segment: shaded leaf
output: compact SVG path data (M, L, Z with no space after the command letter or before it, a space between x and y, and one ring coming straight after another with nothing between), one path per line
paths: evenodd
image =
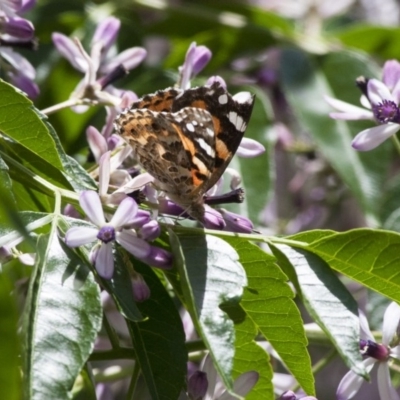
M233 323L226 314L220 309L219 305L225 303L237 304L243 292L243 288L246 284L246 277L242 266L238 261L238 255L230 245L221 239L210 235L194 234L183 234L176 236L170 231L171 243L176 265L180 274L182 290L186 307L189 312L198 333L211 353L215 366L225 386L231 390L232 386L232 380L231 376L233 365L235 336Z
M300 249L294 249L288 246L276 244L271 247L277 257L279 252L292 264L295 269L303 302L308 312L331 340L349 368L359 375L367 375L359 349L359 336L360 328L357 303L336 275L323 260L308 252Z
M141 322L134 322L126 320L130 331L136 358L139 363L149 391L153 400L168 400L177 398L184 385L187 371L187 351L185 345L185 335L179 314L169 294L151 268L131 258L136 271L142 274L151 292L151 297L147 300L138 304L139 310L148 318Z
M55 398L66 399L71 397L70 391L76 378L93 348L95 339L101 327L102 312L100 300L99 288L90 272L78 257L58 239L54 224L50 233L39 237L37 245L37 260L33 273L26 302L27 306L23 316L24 324L23 328L24 358L24 383L25 397L31 399Z
M0 353L3 361L0 365L0 379L1 395L3 399L12 400L16 400L21 399L21 382L20 369L20 349L17 329L18 319L17 309L15 300L12 295L12 286L8 278L4 273L0 273Z

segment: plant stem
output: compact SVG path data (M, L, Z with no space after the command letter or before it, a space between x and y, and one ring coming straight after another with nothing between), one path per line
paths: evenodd
M137 362L135 362L134 367L128 391L127 396L126 398L130 400L134 400L134 397L133 397L135 390L137 381L139 376L140 370L140 368Z
M392 140L396 149L400 156L400 142L396 134L394 135L392 135Z
M69 99L65 101L47 108L42 110L41 111L42 114L49 115L56 112L66 108L69 108L75 106L84 104L83 100L77 99Z

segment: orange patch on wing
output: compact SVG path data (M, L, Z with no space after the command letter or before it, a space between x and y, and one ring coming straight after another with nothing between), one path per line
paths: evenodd
M198 100L194 101L194 102L190 104L190 107L198 108L207 110L207 105L204 101L200 100Z
M223 141L216 138L216 154L218 158L220 158L224 160L228 160L230 159L232 155Z
M175 130L178 134L185 149L185 150L189 151L193 157L196 151L193 141L192 141L185 136L182 132L181 128L177 125L176 124L172 124Z

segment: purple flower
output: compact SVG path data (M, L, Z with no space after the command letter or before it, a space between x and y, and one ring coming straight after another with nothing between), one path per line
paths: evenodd
M190 80L195 76L207 65L211 58L212 54L208 48L204 46L197 46L195 42L192 42L186 54L185 60L183 65L179 69L179 75L180 75L178 83L180 88L185 90L190 88Z
M95 101L110 105L117 106L121 104L121 96L114 93L112 87L105 88L142 62L146 55L146 50L139 47L130 48L117 55L108 55L108 52L115 42L120 26L120 21L113 17L108 17L98 25L93 37L90 55L86 53L78 39L72 40L63 34L55 32L52 36L53 42L62 56L66 58L74 68L86 74L85 76L71 95L71 98ZM76 111L85 111L86 107L81 106Z
M136 302L142 302L146 300L150 297L150 289L147 284L143 278L141 274L136 273L134 277L133 278L132 283L133 295Z
M384 64L382 82L376 79L364 80L358 80L358 84L362 90L364 94L361 100L362 104L365 108L358 107L327 96L325 98L328 103L339 112L330 113L331 118L345 120L373 120L379 125L362 131L353 140L352 145L356 150L363 151L368 151L373 149L395 134L400 128L400 111L399 107L400 99L400 63L395 60L389 60Z
M253 223L247 218L235 213L228 211L224 209L219 209L219 213L220 212L224 220L226 225L224 230L233 232L242 233L252 233L254 228Z
M138 211L138 207L135 201L130 198L125 198L120 204L109 222L106 222L99 196L96 192L88 190L81 193L79 201L80 205L90 220L98 228L84 227L72 227L66 232L65 239L66 244L71 247L75 247L87 244L97 240L99 241L92 249L90 258L100 276L106 279L111 279L114 271L113 246L114 240L137 258L143 260L149 260L158 249L151 246L144 240L138 237L135 231L130 229L125 229L125 224L136 215Z
M280 400L317 400L316 398L312 396L309 396L297 397L297 395L292 391L289 390L285 392L277 399Z
M205 372L197 370L192 374L191 374L189 378L187 383L188 393L191 399L197 400L198 399L202 399L205 395L207 391L208 385L207 375Z
M400 400L400 397L391 384L389 368L389 363L392 358L400 360L400 346L391 347L392 342L395 338L399 327L400 317L400 306L393 302L386 309L383 320L382 335L382 344L377 344L370 330L366 319L364 315L360 312L360 322L361 336L360 347L363 355L366 357L363 362L368 372L372 369L375 364L378 364L377 377L378 388L381 400ZM350 370L342 379L337 390L337 400L347 400L353 398L360 388L364 379Z

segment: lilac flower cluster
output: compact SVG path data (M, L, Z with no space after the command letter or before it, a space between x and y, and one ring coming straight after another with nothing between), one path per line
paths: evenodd
M358 78L357 83L362 92L361 103L364 107L363 108L326 96L326 100L332 107L338 111L330 114L331 118L342 120L369 120L374 121L379 125L374 127L366 129L359 133L353 140L352 145L356 150L363 151L368 151L375 148L389 138L394 136L400 129L400 63L395 60L389 60L384 64L382 81L375 79Z
M34 81L36 74L35 69L28 60L12 49L13 47L17 47L33 48L35 44L34 27L32 23L19 15L31 9L35 4L37 0L11 0L7 1L0 1L0 67L12 83L23 91L32 99L38 95L39 91L38 87Z

